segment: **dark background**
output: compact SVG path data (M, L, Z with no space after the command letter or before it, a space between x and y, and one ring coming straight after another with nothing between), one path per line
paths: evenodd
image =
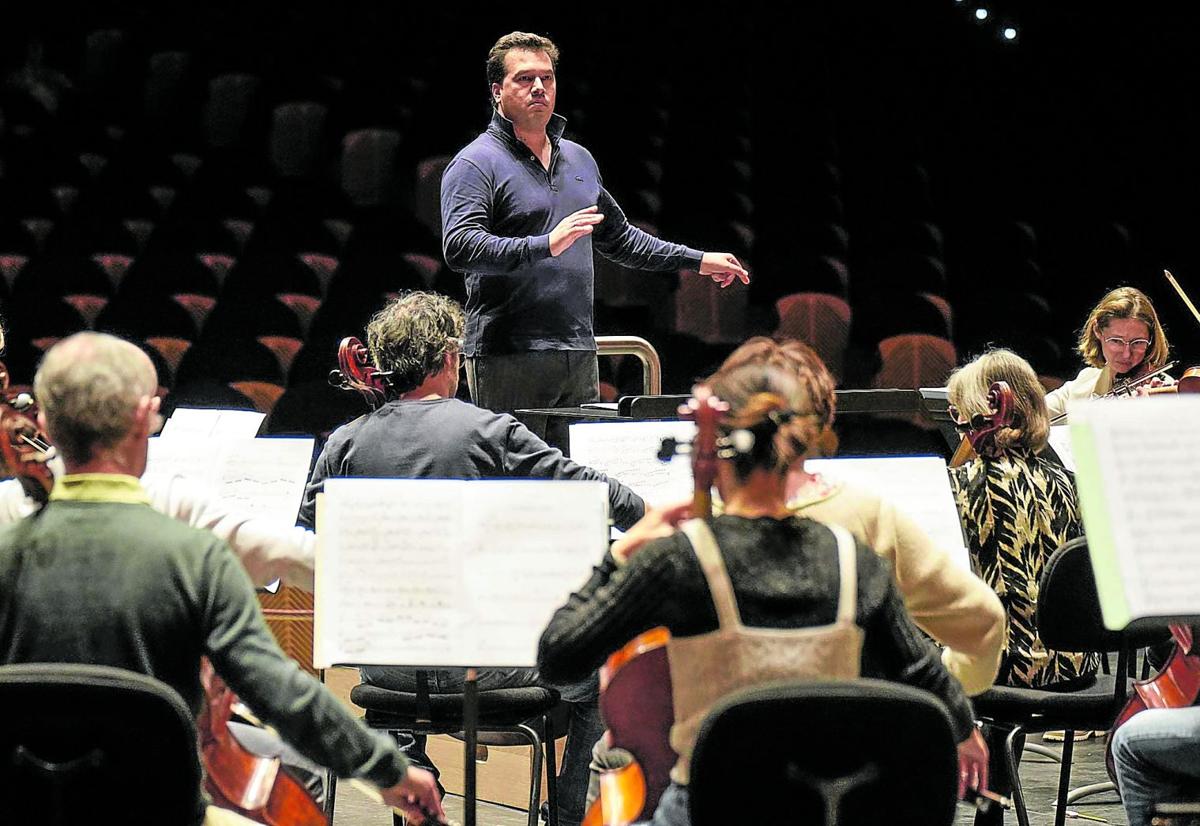
M1184 364L1200 351L1200 328L1160 275L1164 266L1200 294L1195 234L1200 166L1195 155L1198 15L1176 4L988 3L929 0L916 4L832 3L774 7L744 2L706 13L693 5L617 4L542 9L354 3L334 7L277 3L99 4L71 14L53 5L7 16L0 36L3 73L20 70L31 38L45 42L44 63L73 82L59 112L49 119L8 88L4 106L4 217L40 209L28 196L78 173L79 153L102 154L125 183L155 184L153 159L184 151L205 161L198 180L271 189L280 215L337 217L385 236L393 226L398 247L441 260L436 233L422 225L418 161L452 154L484 126L489 113L482 63L498 35L518 28L550 35L562 49L558 111L569 118L569 134L593 150L610 189L633 220L701 249L727 249L745 257L754 272L746 334L775 329L774 299L803 290L842 293L855 312L843 386L868 386L878 365L875 342L897 332L937 332L918 293L943 297L953 313L948 330L961 360L990 343L1012 345L1045 376L1071 377L1079 366L1072 341L1089 307L1111 287L1131 283L1152 295ZM669 391L677 391L729 350L730 344L680 340L662 312L676 279L646 275L650 307L597 305L598 331L646 334L663 352ZM387 208L362 209L345 202L337 188L340 137L363 126L394 129L401 135L399 172ZM326 105L321 155L306 175L286 180L268 161L272 107L301 99ZM212 148L199 125L210 79L231 71L261 77L254 110L235 148ZM187 78L166 106L147 104L147 61L152 54L175 50L188 54ZM102 28L121 32L120 46L97 56L87 37ZM87 197L91 183L80 177L81 202L100 214L111 213L121 199ZM460 279L443 271L434 285L455 295ZM1005 24L1018 28L1015 42L1000 38ZM990 14L981 24L973 14L983 4Z

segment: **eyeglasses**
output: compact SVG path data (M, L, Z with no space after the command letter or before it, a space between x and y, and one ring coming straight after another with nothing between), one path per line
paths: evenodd
M1150 340L1142 338L1127 341L1119 337L1109 337L1103 339L1103 344L1108 347L1119 350L1123 350L1127 348L1133 351L1145 351L1150 345Z
M984 417L980 416L973 417L980 422L977 422L966 418L955 405L949 405L947 409L948 414L954 423L955 430L960 433L964 434L979 427Z

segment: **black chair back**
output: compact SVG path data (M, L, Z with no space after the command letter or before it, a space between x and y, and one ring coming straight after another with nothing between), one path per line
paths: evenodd
M0 703L7 710L0 724L0 799L4 800L5 823L65 824L103 820L103 810L108 806L123 824L182 824L198 822L204 811L194 718L176 692L166 685L147 676L105 666L54 664L26 664L0 666Z
M693 826L714 826L731 822L756 823L856 824L887 823L896 826L947 826L954 820L957 785L957 755L950 717L944 706L930 693L900 684L867 679L849 682L805 683L777 683L732 695L713 709L700 730L690 770L689 804Z
M1160 631L1129 632L1108 630L1104 625L1096 585L1085 536L1065 542L1046 562L1039 583L1039 592L1036 609L1036 622L1042 642L1052 650L1072 652L1119 652L1158 643L1166 639L1166 635Z

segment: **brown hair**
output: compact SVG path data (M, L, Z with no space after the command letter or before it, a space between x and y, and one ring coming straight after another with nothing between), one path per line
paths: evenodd
M1102 368L1106 362L1103 354L1101 338L1103 328L1116 319L1133 319L1146 324L1151 342L1143 361L1151 370L1158 369L1166 363L1169 352L1169 343L1152 303L1144 293L1134 287L1120 287L1107 293L1092 310L1080 332L1077 349L1087 364L1093 367Z
M948 401L969 419L977 415L988 413L987 394L993 382L1005 381L1013 392L1014 414L1012 426L999 431L995 438L996 445L1003 451L1014 449L1039 451L1046 445L1049 433L1049 417L1045 401L1045 391L1032 367L1021 357L1008 349L995 349L985 353L952 373L949 380Z
M810 396L803 386L790 372L772 365L748 363L728 370L721 369L706 382L712 392L731 407L718 424L718 431L726 437L738 430L748 431L753 437L753 443L733 457L735 471L740 479L745 479L754 469L765 469L785 476L790 466L803 457L820 433L812 407Z
M768 364L785 370L792 374L801 385L808 398L819 427L823 429L831 427L836 411L836 381L817 353L805 343L794 339L776 341L764 336L757 336L749 339L728 356L721 366L720 371L727 371L746 364Z
M559 59L559 50L555 43L546 37L531 33L516 31L499 38L489 52L486 64L486 73L490 99L492 84L502 83L506 73L505 63L508 52L515 49L544 52L549 58L553 68L557 70Z
M373 363L378 369L391 372L391 388L396 393L405 393L419 386L426 378L442 369L444 356L458 349L464 326L463 308L455 301L439 294L417 291L400 294L373 316L366 329L367 344Z

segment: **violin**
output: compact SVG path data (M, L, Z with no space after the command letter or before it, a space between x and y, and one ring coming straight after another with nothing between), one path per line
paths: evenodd
M280 758L259 756L244 748L230 732L228 724L236 697L205 658L201 668L201 682L205 689L206 704L197 722L201 754L205 770L205 788L217 807L231 810L264 826L329 826L329 820L301 783L282 769Z
M1175 647L1168 661L1157 675L1147 680L1133 682L1134 692L1112 725L1106 739L1106 750L1105 759L1109 777L1116 783L1115 763L1112 751L1112 742L1116 731L1138 713L1147 709L1174 708L1185 708L1194 705L1200 696L1200 653L1196 653L1192 629L1184 625L1171 625L1170 630L1175 643Z
M965 435L950 462L950 467L958 467L980 456L996 459L1002 451L995 442L995 438L999 431L1012 426L1015 416L1015 402L1012 390L1005 381L993 382L989 388L986 399L988 413L975 415L967 422L956 424L956 428ZM951 418L958 419L957 410L951 409Z
M327 378L331 385L340 389L358 391L373 412L387 402L391 395L391 371L382 371L371 364L369 354L365 345L357 337L346 337L341 340L338 351L339 369L331 370Z
M582 826L626 826L653 813L670 781L670 770L679 758L668 742L674 717L670 669L666 647L671 635L666 627L657 627L639 635L608 658L600 673L601 691L599 706L609 729L605 736L609 747L630 753L632 760L622 767L603 771L600 776L600 795L586 815ZM696 422L697 430L691 445L680 445L671 439L665 439L658 458L667 462L681 449L691 454L693 474L692 518L708 519L712 512L712 485L716 477L718 452L717 423L728 407L703 386L697 386L687 404L679 408L679 417Z
M53 473L47 461L54 456L54 450L38 426L36 403L28 393L20 393L10 397L8 392L10 383L7 367L0 361L0 474L19 480L28 496L39 502L46 502L53 484Z

